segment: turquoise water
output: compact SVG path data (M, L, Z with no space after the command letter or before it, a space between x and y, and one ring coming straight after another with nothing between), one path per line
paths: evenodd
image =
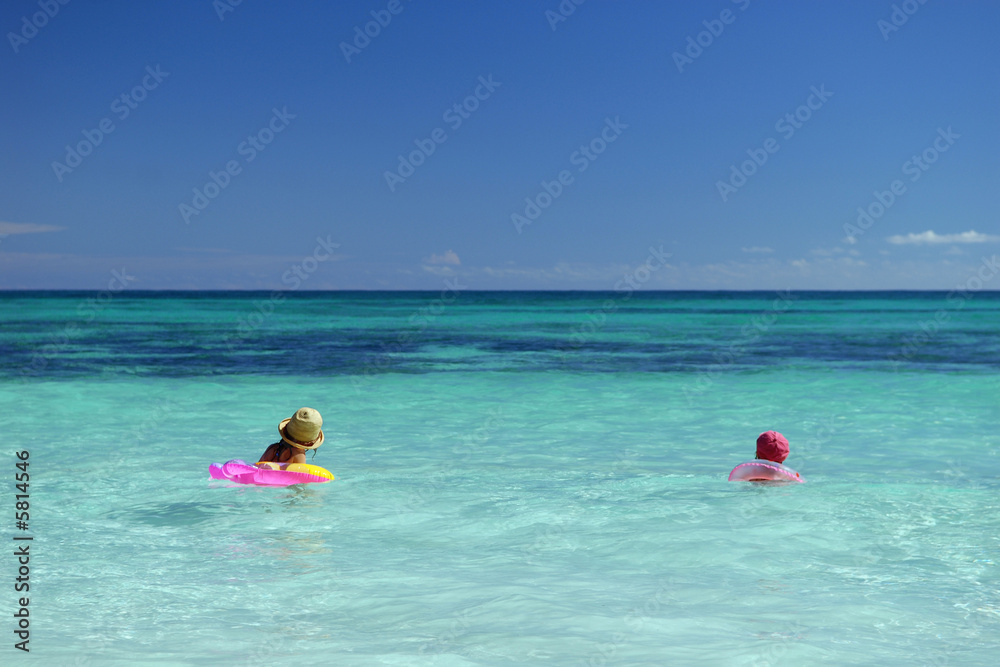
M3 534L31 535L31 655L4 648L4 658L67 665L333 664L344 665L805 665L988 665L1000 650L1000 433L1000 296L996 293L939 293L652 293L478 293L292 294L275 303L268 294L172 294L0 293L0 381L3 505L13 505L14 451L30 450L31 522L26 534L5 521ZM323 485L282 488L237 487L208 479L209 462L254 458L276 439L277 423L305 404L323 412L327 442L310 461L334 471L337 481ZM795 486L727 483L729 469L753 456L756 435L778 429L792 442L788 463L808 480ZM9 639L16 596L9 588L1 603ZM9 582L16 564L8 554L0 564Z

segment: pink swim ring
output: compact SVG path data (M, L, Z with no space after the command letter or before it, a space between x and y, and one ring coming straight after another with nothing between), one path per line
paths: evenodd
M740 463L731 472L728 481L770 481L799 483L805 481L798 472L780 463L761 459Z
M265 486L286 486L305 483L322 483L331 481L335 478L329 471L319 466L309 464L291 463L281 464L270 462L261 462L250 464L242 460L231 460L222 464L214 463L208 468L212 479L226 480L242 484Z

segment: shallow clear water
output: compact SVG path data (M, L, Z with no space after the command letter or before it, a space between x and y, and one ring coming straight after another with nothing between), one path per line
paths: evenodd
M21 294L0 294L0 388L5 506L13 503L14 451L31 451L31 658L51 664L638 665L993 664L1000 645L1000 433L1000 297L978 293L958 307L944 293L866 294L650 293L625 301L620 294L467 293L446 304L437 293L293 294L265 314L269 294L121 294L95 309L88 293ZM303 404L322 410L327 442L310 461L334 471L336 482L287 488L238 487L208 479L209 462L255 458L275 439L277 423ZM782 431L792 442L788 463L808 480L796 486L727 483L729 469L753 456L755 436L768 428Z

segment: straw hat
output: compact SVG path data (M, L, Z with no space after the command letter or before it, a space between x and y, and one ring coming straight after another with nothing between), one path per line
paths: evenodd
M324 436L321 429L323 421L319 412L313 408L303 407L296 411L292 418L283 420L278 427L283 441L299 449L316 449L324 442Z

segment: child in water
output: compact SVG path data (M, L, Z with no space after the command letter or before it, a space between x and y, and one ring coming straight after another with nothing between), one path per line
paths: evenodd
M780 433L775 431L766 431L758 436L756 443L756 460L737 465L729 475L729 481L765 482L769 481L784 482L804 482L799 473L783 465L789 453L789 441Z
M782 464L789 454L789 445L788 441L781 433L774 431L767 431L759 435L756 442L756 458L770 461Z
M324 443L324 435L321 429L323 421L321 415L317 410L307 407L303 407L296 411L292 417L281 422L278 429L282 440L270 445L260 458L258 462L270 462L282 464L295 463L306 463L305 450L315 449Z

